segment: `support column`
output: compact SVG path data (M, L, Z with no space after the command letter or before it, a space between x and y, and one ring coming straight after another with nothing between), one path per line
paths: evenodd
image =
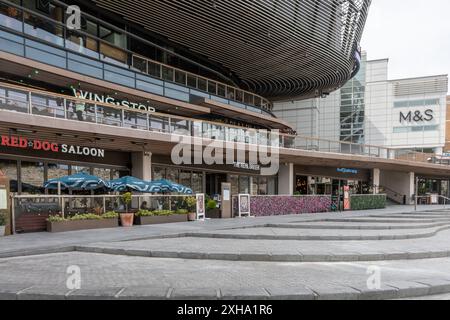
M132 153L132 176L143 180L150 181L152 180L152 153L148 152L134 152L136 153Z
M278 190L280 195L288 195L292 196L294 193L294 187L295 183L294 178L295 180L294 164L290 164L280 165L279 173L278 178Z
M380 176L381 172L380 169L375 168L374 170L373 168L372 178L373 188L373 192L374 194L378 194L379 193L380 181Z

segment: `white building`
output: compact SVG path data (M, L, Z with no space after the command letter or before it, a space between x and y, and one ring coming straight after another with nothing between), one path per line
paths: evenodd
M294 102L279 103L275 105L275 115L291 123L301 136L312 136L337 141L345 141L400 149L442 153L445 143L446 115L446 99L448 88L448 76L444 75L396 80L388 80L388 59L367 61L364 54L360 72L342 88L326 97Z

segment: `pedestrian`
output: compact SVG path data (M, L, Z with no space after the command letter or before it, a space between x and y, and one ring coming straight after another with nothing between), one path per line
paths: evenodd
M80 121L84 121L84 117L83 115L86 109L86 104L83 102L79 100L78 99L75 103L75 111L77 115L78 120ZM79 91L77 91L76 96L77 97L75 98L82 99L81 94Z

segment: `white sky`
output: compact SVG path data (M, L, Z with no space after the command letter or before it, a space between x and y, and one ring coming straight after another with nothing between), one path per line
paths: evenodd
M393 79L422 76L446 74L450 74L450 0L372 0L372 4L361 44L363 50L367 51L369 60L384 58L389 58L389 79Z

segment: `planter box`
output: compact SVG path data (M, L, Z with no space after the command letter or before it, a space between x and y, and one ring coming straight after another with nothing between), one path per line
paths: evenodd
M52 222L47 222L47 231L52 233L63 232L84 230L97 229L115 228L119 227L118 219L105 219L103 220L86 220L74 221Z
M222 218L221 213L221 209L214 209L210 210L206 210L206 218L211 219L220 219Z
M4 226L0 226L0 237L3 237L5 233L5 227Z
M163 224L170 223L187 222L188 220L188 215L186 214L173 214L175 215L165 216L142 216L135 217L135 225L144 225Z

